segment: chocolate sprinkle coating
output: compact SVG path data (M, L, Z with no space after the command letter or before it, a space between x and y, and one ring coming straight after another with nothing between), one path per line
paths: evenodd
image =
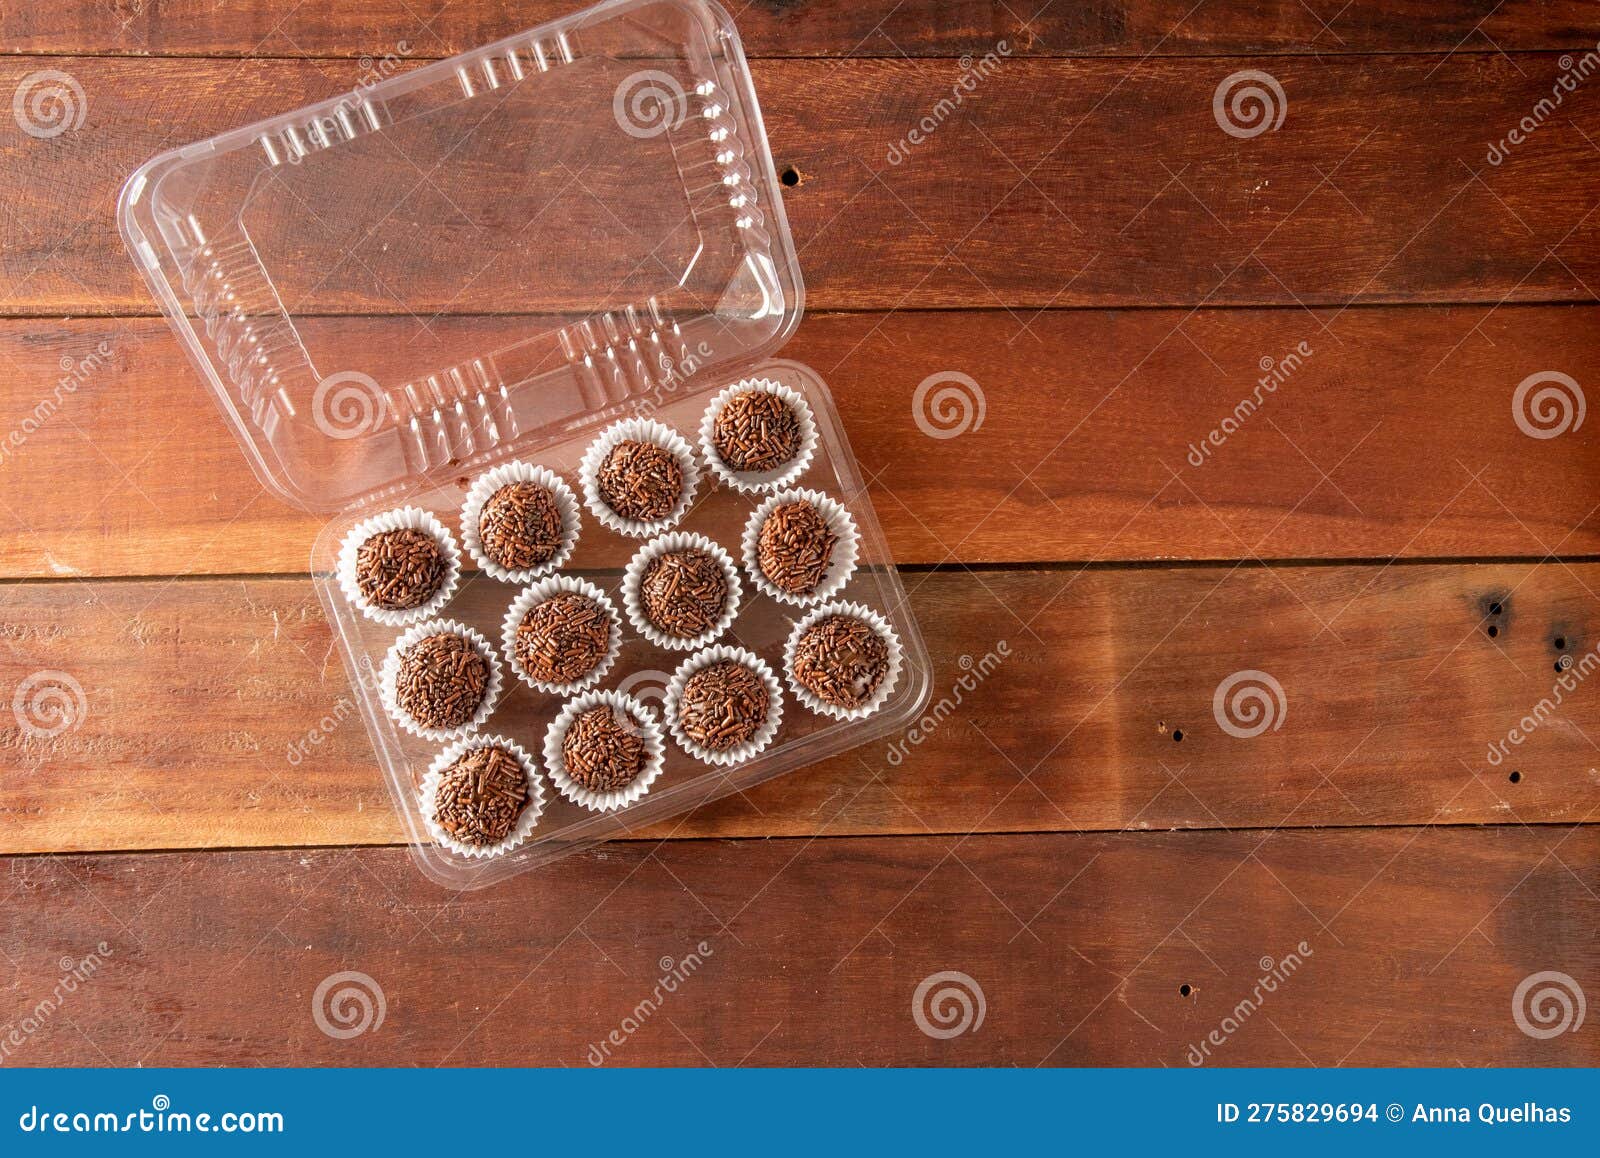
M362 543L356 554L355 579L362 598L373 607L394 611L410 610L425 604L437 594L446 577L446 561L440 545L433 536L417 529L403 528L375 533Z
M758 534L757 561L763 575L778 589L797 595L808 593L816 589L826 575L838 537L830 529L822 514L808 502L798 501L779 505L764 520Z
M643 735L638 721L621 709L603 703L577 715L570 723L562 740L562 755L568 777L581 787L597 793L615 792L632 783L646 767L646 755Z
M437 729L455 728L470 721L483 701L489 683L489 664L469 640L448 631L422 638L401 654L396 681L397 705L422 727Z
M548 562L556 553L561 543L563 529L560 511L555 499L545 487L533 482L519 481L507 484L495 491L482 506L478 521L478 535L485 557L508 570L527 570Z
M529 800L527 777L515 755L500 747L488 744L468 752L442 772L435 801L435 817L440 827L458 842L475 846L497 845L511 834Z
M796 644L791 670L796 682L823 702L845 709L856 709L869 702L888 672L889 645L871 624L854 616L834 615L820 620L805 631Z
M756 735L766 721L770 704L767 687L759 675L745 664L730 659L707 665L688 678L678 702L678 723L684 734L696 744L710 751L724 751L746 743Z
M513 648L518 665L533 680L552 684L567 684L583 679L608 653L613 617L603 605L584 595L564 592L530 608L516 630Z
M689 549L662 553L651 560L641 578L639 592L646 618L665 634L678 638L696 638L712 628L723 613L729 593L727 579L722 566L715 557L701 550Z
M763 390L751 390L732 396L720 409L713 423L712 443L721 461L736 472L768 472L791 462L799 452L801 444L800 424L792 409L782 398Z
M651 522L665 518L673 512L683 492L684 480L682 471L675 456L656 444L634 440L623 440L610 450L597 472L596 482L599 495L611 509L624 518L644 522Z

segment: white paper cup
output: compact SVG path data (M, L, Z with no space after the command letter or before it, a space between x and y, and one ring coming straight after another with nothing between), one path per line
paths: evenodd
M427 830L437 844L459 855L471 858L489 858L501 856L515 849L528 839L542 814L546 799L542 780L537 774L537 764L527 752L513 741L499 735L479 735L462 739L448 747L436 758L423 778L419 790L419 805ZM515 826L505 839L495 845L475 845L456 840L439 825L436 815L437 794L445 772L458 760L470 752L483 747L499 747L511 753L526 776L528 798Z
M617 533L636 538L643 538L668 530L678 522L689 508L700 480L700 472L692 448L675 430L654 419L626 419L607 428L589 447L580 463L580 480L587 506L601 523ZM610 507L600 494L598 483L598 471L613 448L623 441L635 441L653 444L672 454L678 465L683 479L683 487L677 503L666 517L651 522L625 518Z
M814 713L842 720L859 720L871 715L880 709L892 693L897 683L903 660L903 650L899 638L887 621L876 612L859 603L836 601L812 610L797 623L789 636L784 649L784 666L785 680L798 701ZM885 643L887 668L877 687L867 701L860 706L852 709L829 703L819 698L798 682L794 675L795 652L803 635L813 626L834 616L856 619L868 625Z
M712 400L703 416L699 433L703 456L714 475L741 493L756 493L773 490L791 483L808 468L815 452L818 434L810 407L798 391L769 379L749 377L725 389ZM799 446L795 457L781 466L765 472L737 471L722 460L717 450L714 437L715 421L723 408L734 396L751 392L759 392L774 395L786 404L796 418L799 430Z
M738 613L742 599L742 587L734 561L719 545L703 535L683 532L674 532L659 537L641 547L630 562L624 574L622 589L623 602L630 622L640 635L659 647L672 650L689 650L710 644L728 630ZM644 576L653 560L663 554L690 550L702 552L714 558L721 568L727 587L727 593L722 613L712 626L696 637L686 638L668 634L651 622L646 614L641 591Z
M783 704L778 681L765 661L746 649L717 644L690 657L678 667L667 687L665 698L667 726L679 748L703 763L729 767L745 762L765 749L776 734L781 723ZM749 668L759 676L769 695L768 718L749 741L733 748L717 751L702 747L683 732L679 717L679 705L688 681L696 672L721 661L735 661Z
M641 798L660 774L664 763L664 744L659 724L654 713L639 700L616 691L589 691L567 703L547 731L544 748L545 766L552 782L560 793L569 800L592 811L609 812L625 807ZM576 783L568 774L562 749L567 730L578 715L600 705L607 705L626 714L637 724L644 743L645 765L637 777L623 788L607 793L595 792Z
M481 634L458 622L449 620L434 620L413 626L394 643L386 654L380 673L380 695L385 708L391 717L411 734L432 742L447 743L461 739L480 729L493 711L500 695L503 681L499 656ZM427 728L399 706L396 690L401 658L408 649L425 638L440 633L449 633L465 638L488 663L488 678L483 699L471 720L454 728Z
M789 489L770 496L749 517L742 538L743 557L747 573L758 590L776 600L795 606L809 606L832 598L848 583L856 568L859 549L859 532L852 517L842 504L817 490ZM778 507L794 502L807 502L821 514L829 529L837 537L827 570L818 585L809 592L797 594L783 590L766 578L759 565L759 534L766 519Z
M452 597L458 584L460 571L459 552L454 538L440 520L425 510L408 506L384 512L364 520L353 527L342 541L337 561L337 575L340 588L346 599L370 620L392 628L404 627L436 616ZM362 545L375 534L405 529L414 530L430 535L440 546L445 565L445 575L438 591L431 599L415 608L403 610L391 610L374 606L361 594L356 575L357 556Z
M479 476L469 488L461 510L462 541L469 555L484 573L500 581L522 584L555 571L565 565L575 549L580 533L580 522L578 502L570 487L555 473L543 467L520 461L512 461L501 465ZM559 512L562 528L560 543L551 559L533 568L509 569L492 560L485 554L479 534L479 521L483 507L492 496L506 486L515 483L528 483L542 487L550 494Z
M547 577L524 590L511 604L502 624L502 644L506 660L521 681L534 690L551 695L562 696L586 690L601 680L615 662L621 643L621 617L609 596L593 583L572 576L556 575ZM611 622L606 653L593 669L579 680L566 684L558 684L536 680L523 669L516 656L515 643L518 628L529 611L548 600L564 593L587 597L605 609Z

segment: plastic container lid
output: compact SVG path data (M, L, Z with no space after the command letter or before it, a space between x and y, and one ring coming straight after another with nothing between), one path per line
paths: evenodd
M510 445L532 446L710 369L729 376L782 346L801 317L803 287L742 45L727 13L711 0L612 0L573 16L152 159L127 181L118 210L123 235L174 328L215 393L258 478L281 497L316 512L349 507L439 471L456 471Z

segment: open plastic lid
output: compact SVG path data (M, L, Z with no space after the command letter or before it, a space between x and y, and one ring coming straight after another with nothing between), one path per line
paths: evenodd
M125 239L265 485L306 509L332 511L425 475L559 437L575 426L753 363L785 342L802 313L802 284L741 42L726 12L708 0L613 0L573 16L299 110L153 158L126 182L118 213Z

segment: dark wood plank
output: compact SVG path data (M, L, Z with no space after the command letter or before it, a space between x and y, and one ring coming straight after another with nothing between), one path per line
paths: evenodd
M1589 352L1600 339L1600 311L1592 308L1361 309L1313 316L1297 310L1096 312L810 315L784 353L818 367L830 383L897 561L907 563L1186 559L1585 554L1600 553L1595 422L1549 440L1526 437L1512 417L1517 383L1543 369L1584 375ZM0 550L0 572L10 576L296 572L305 568L320 521L262 495L205 391L163 323L145 319L0 324ZM917 424L912 399L921 380L948 370L971 374L983 396L983 423L953 438L930 439ZM1263 377L1258 358L1284 359L1304 340L1312 352L1218 448L1205 443ZM413 350L409 321L363 319L320 323L368 349ZM516 329L512 319L461 319L434 328L471 328L490 346Z
M0 922L22 1011L52 992L63 966L100 953L92 975L16 1046L7 1064L621 1064L1191 1064L1213 1030L1226 1037L1198 1059L1213 1065L1596 1065L1596 1035L1574 1031L1539 1040L1519 1030L1512 1011L1517 985L1534 972L1556 969L1592 996L1600 985L1600 828L1531 828L905 838L628 845L577 857L478 893L451 895L422 881L398 850L10 860ZM962 973L969 1000L982 991L983 1022L943 1041L921 1032L912 1013L919 984L946 970ZM320 1009L350 983L382 997L382 1024L340 1041L319 1030L312 1010L325 979L350 970L365 976L326 989ZM676 971L683 979L661 994L657 979Z
M1265 5L1247 0L1146 0L1016 5L990 0L802 0L732 6L748 52L755 56L957 55L988 50L1002 38L1015 53L1039 56L1318 52L1325 55L1379 51L1465 51L1593 48L1592 16L1579 0L1455 0L1451 3L1379 2L1310 5L1288 0ZM488 0L374 0L356 7L296 4L283 0L250 0L218 6L198 0L179 0L148 9L118 10L85 2L10 8L0 15L0 41L15 52L217 55L447 56L574 11L572 0L531 0L512 11Z
M756 71L776 159L804 178L786 199L815 309L1208 305L1445 301L1589 301L1600 278L1599 94L1581 84L1499 168L1487 164L1486 152L1549 94L1561 69L1554 55L1291 57L1272 64L1288 105L1281 129L1247 140L1224 133L1212 111L1218 82L1259 59L1009 61L958 107L949 109L954 70L948 61L763 61ZM146 312L152 307L116 237L110 212L121 180L152 152L345 91L358 80L358 61L25 58L0 66L0 90L13 90L29 72L52 67L76 76L90 107L83 127L43 141L19 132L0 141L0 185L10 237L0 262L0 312L41 315ZM418 313L502 311L513 289L488 276L465 286L418 269L406 303ZM302 312L396 312L392 297L330 284L299 303ZM594 287L557 285L540 283L545 308L590 308ZM943 99L942 125L896 166L890 152ZM257 231L285 234L296 222L260 220Z
M767 836L1094 829L1586 821L1600 809L1600 701L1589 677L1600 663L1600 564L1166 569L912 574L905 577L933 660L933 701L918 731L832 759L649 830L652 836ZM23 731L21 715L0 715L0 743L13 770L0 784L0 852L47 852L153 848L332 845L403 841L311 588L304 580L172 581L17 584L3 589L0 690L60 686L82 706L78 724L53 737ZM1266 671L1283 695L1269 710L1277 726L1249 739L1223 731L1213 697L1234 672ZM480 579L452 607L468 623L498 622L509 594ZM519 688L495 719L515 737L536 706ZM1559 656L1578 663L1560 689ZM1250 730L1243 711L1226 716L1236 732ZM1271 687L1255 676L1240 687Z

